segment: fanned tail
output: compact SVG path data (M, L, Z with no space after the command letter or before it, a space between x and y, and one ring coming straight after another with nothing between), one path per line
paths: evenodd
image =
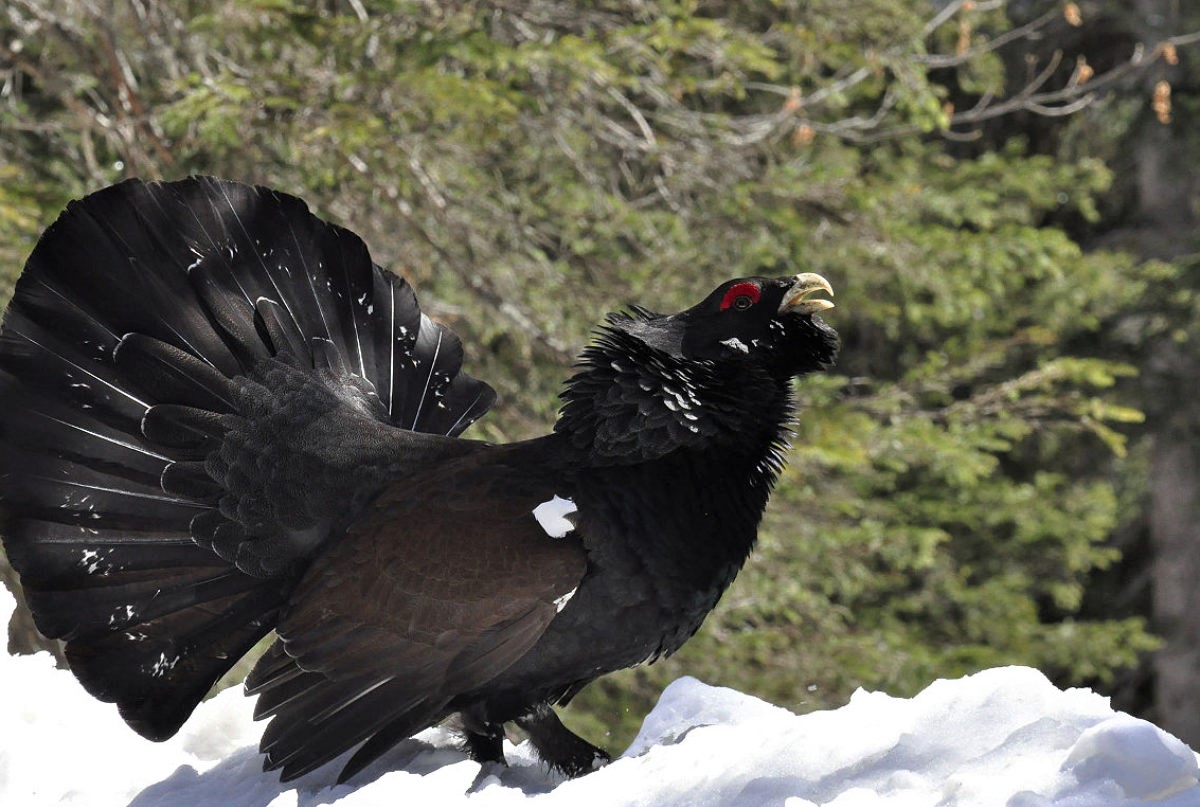
M313 217L300 199L209 177L170 183L125 182L73 203L42 237L19 280L0 333L0 531L39 628L47 636L64 639L70 667L91 694L118 704L122 715L137 732L156 741L173 735L216 680L271 629L311 550L322 538L300 522L276 528L256 523L228 495L230 469L213 476L214 453L246 404L241 385L267 362L285 366L372 419L414 431L456 436L489 408L495 396L489 386L460 372L462 348L455 334L423 315L407 282L376 267L358 236Z

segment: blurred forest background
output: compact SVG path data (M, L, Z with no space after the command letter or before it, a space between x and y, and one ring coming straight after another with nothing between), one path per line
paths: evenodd
M747 691L797 711L842 704L857 686L910 696L933 680L1006 663L1037 666L1059 684L1092 686L1200 748L1200 465L1198 197L1200 182L1200 4L1171 0L653 0L437 2L373 0L7 0L0 10L0 301L5 299L37 236L68 200L125 177L172 178L203 172L272 186L304 197L317 212L362 234L377 261L410 278L428 312L454 326L468 347L467 370L497 386L502 402L472 433L496 441L544 434L554 420L561 381L602 314L630 302L676 311L735 274L817 271L833 281L838 307L827 316L845 337L838 370L798 385L801 409L789 468L772 501L758 551L700 634L675 658L600 681L577 699L566 719L592 739L620 749L667 681L684 673ZM18 617L12 646L27 649L38 642Z

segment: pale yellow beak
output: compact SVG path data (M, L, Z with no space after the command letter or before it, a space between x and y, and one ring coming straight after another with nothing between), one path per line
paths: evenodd
M796 276L793 286L789 289L781 303L778 313L784 313L789 311L811 315L834 307L834 303L829 300L820 298L809 299L809 295L822 291L833 297L834 292L830 283L821 275L814 273L803 273Z

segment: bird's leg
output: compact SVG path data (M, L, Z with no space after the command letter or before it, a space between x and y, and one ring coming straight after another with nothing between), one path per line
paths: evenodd
M550 705L543 702L515 721L529 736L541 759L548 764L571 778L575 778L591 772L611 761L611 756L602 749L584 740L564 726Z
M503 724L488 721L479 710L468 709L461 712L462 728L464 737L463 748L475 762L507 764L503 752L503 741L504 737Z

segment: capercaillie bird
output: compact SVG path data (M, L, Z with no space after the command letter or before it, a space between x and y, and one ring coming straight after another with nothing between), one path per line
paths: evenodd
M278 636L246 679L260 718L269 718L261 743L265 768L292 779L355 749L339 775L344 781L396 743L453 714L460 715L466 749L478 760L501 761L504 723L520 725L545 761L572 776L589 771L608 756L561 725L553 709L603 674L673 653L696 631L747 558L784 455L794 378L832 365L839 338L817 314L831 307L829 283L816 274L729 279L690 309L666 316L639 307L607 316L564 388L561 415L549 435L501 446L458 436L495 401L492 388L461 371L463 352L456 334L422 314L410 285L376 265L357 235L316 218L293 196L223 180L197 177L165 184L130 180L73 202L41 238L20 277L0 333L0 534L42 634L62 639L71 669L91 695L116 704L131 728L155 741L174 734L215 681L273 629Z

